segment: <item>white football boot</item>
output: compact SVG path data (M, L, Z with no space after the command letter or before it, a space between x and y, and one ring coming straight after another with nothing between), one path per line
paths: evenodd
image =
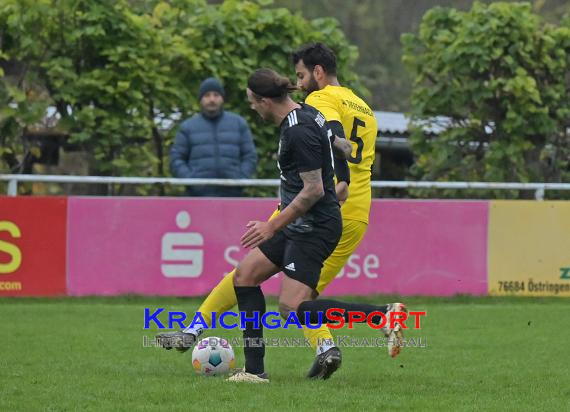
M226 379L227 381L234 382L262 383L269 383L268 374L264 373L258 375L246 372L242 370L237 372L233 375Z
M407 314L408 310L404 303L393 303L388 305L386 316L387 316L387 322L385 326L381 329L387 339L388 354L393 358L398 356L401 350L402 346L399 345L400 342L399 339L403 338L403 333L401 325L398 323L394 323L394 328L390 328L390 320L392 316L396 316L396 318L402 318L402 315L393 315L394 312L403 312Z

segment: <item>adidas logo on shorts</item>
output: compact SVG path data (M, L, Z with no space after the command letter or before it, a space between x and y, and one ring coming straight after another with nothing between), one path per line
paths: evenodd
M295 271L295 266L294 262L291 263L285 266L285 269L287 269L291 271Z

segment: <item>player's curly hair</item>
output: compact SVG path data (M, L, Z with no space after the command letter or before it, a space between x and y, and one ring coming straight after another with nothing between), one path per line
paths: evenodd
M337 75L337 70L336 57L333 51L323 43L318 42L308 44L301 47L291 55L294 66L301 60L310 71L312 71L316 65L321 66L328 75Z
M279 101L284 100L290 92L297 90L297 88L293 85L287 77L283 76L269 68L259 68L248 78L248 88L259 98L270 98Z

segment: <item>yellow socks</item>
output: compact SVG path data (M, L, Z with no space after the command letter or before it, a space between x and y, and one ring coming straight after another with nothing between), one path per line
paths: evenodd
M324 325L317 329L310 329L303 326L303 331L305 338L309 339L310 344L313 348L317 348L318 344L323 342L323 340L327 340L333 341L333 337L328 327Z
M231 309L237 304L237 299L235 293L233 281L235 270L234 269L220 281L216 287L209 294L198 310L209 326L211 326L212 316L212 312L216 312L218 316L222 313Z

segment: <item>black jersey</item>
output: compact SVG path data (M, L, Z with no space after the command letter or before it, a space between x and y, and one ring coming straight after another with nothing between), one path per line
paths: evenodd
M321 169L325 194L306 214L287 226L287 232L311 232L314 225L324 224L331 219L340 219L340 209L336 195L334 180L333 154L330 139L332 133L323 115L313 107L302 103L301 108L291 111L282 122L280 129L280 136L278 156L278 163L281 181L280 192L282 209L286 208L303 188L303 183L300 173Z

